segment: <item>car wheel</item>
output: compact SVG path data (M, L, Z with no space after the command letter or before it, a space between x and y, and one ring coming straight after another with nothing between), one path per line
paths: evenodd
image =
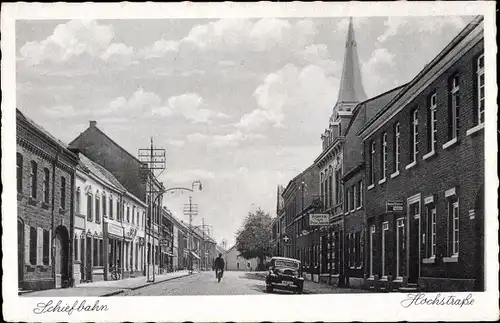
M266 292L268 293L272 293L273 291L273 286L271 285L266 285Z

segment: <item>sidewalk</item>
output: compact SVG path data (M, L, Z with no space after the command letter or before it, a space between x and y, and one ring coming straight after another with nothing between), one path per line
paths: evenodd
M166 281L183 277L190 276L189 272L186 270L157 275L155 277L155 282L148 282L145 276L138 277L119 280L101 281L89 283L83 283L75 287L71 288L52 289L32 292L23 294L20 296L29 297L98 297L113 296L125 292L125 291L138 289L143 287L160 283Z

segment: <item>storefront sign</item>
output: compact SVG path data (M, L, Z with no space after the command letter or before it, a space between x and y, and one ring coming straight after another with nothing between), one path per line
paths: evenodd
M312 226L324 226L329 225L329 214L310 214L309 217L309 225Z
M123 236L123 229L122 227L109 222L107 224L107 230L108 234L109 234L122 238Z
M404 202L400 201L387 201L386 204L386 213L403 213L404 209Z

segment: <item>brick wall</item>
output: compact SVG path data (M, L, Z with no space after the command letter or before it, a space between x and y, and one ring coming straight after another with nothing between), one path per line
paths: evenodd
M476 107L475 98L475 59L484 49L481 41L459 59L455 64L439 77L401 111L384 125L383 129L379 130L364 142L366 165L365 176L370 177L370 143L372 139L376 142L375 171L375 187L366 193L368 223L377 225L377 234L380 233L380 225L383 220L394 220L385 214L385 202L389 200L402 200L406 205L406 198L421 193L421 220L425 214L424 198L435 194L437 214L437 255L447 256L447 203L444 196L446 190L456 187L459 200L460 249L458 263L420 264L420 275L441 277L469 279L475 277L475 260L476 252L475 245L480 237L476 237L474 220L469 219L469 210L474 208L477 194L484 182L484 137L481 131L473 135L466 135L466 131L475 125L474 111ZM460 79L460 123L458 143L446 149L442 147L448 140L448 79L457 72ZM437 147L435 155L425 160L422 157L429 152L427 142L428 133L427 128L428 98L435 90L437 97ZM405 166L411 163L410 130L411 111L418 106L418 151L417 164L406 171ZM384 131L388 133L387 180L384 184L378 184L381 172L380 153L381 146L380 139ZM400 122L400 175L393 178L389 176L396 171L393 167L394 124ZM380 237L377 236L374 252L380 256L379 247ZM380 267L380 259L375 259L375 268ZM392 221L390 227L391 233L394 228ZM389 255L393 255L392 250L388 249Z
M49 140L18 123L17 132L18 141L17 152L23 156L22 179L22 190L18 194L17 208L18 212L18 217L22 222L25 228L23 235L23 248L20 252L19 261L23 261L22 289L40 289L53 288L55 284L52 271L53 259L51 259L52 251L52 238L56 233L57 226L65 227L66 233L70 234L70 218L72 214L71 208L72 194L72 172L57 165L55 172L55 183L53 179L53 163L55 159L56 150ZM37 265L30 264L29 251L29 232L29 227L38 228L49 231L49 264L37 259ZM36 198L32 198L31 171L31 161L37 162L36 179ZM48 170L49 174L48 187L48 201L44 201L44 184L45 174L44 169ZM61 206L61 177L65 178L66 182L65 197L65 207ZM52 226L52 198L53 188L55 192L54 201L54 226ZM67 165L71 162L63 153L59 160ZM43 237L40 237L37 244L43 244ZM43 257L43 247L42 254L37 254L37 258Z

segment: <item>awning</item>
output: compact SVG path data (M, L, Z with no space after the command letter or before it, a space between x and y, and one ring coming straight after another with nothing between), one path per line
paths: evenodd
M201 259L195 252L191 251L191 254L197 259Z

